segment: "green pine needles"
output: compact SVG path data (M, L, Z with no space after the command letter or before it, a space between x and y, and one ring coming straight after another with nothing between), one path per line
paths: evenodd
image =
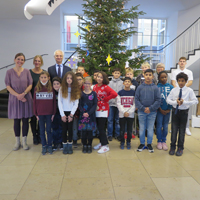
M145 14L143 11L137 12L139 6L131 7L129 10L125 9L125 5L129 0L83 0L86 2L83 4L84 17L78 15L82 22L80 28L83 32L80 39L84 40L85 46L84 48L77 47L76 49L78 52L80 58L85 58L85 63L81 63L89 73L89 74L93 74L93 71L96 69L104 71L108 74L112 74L112 69L116 68L120 68L123 72L125 68L125 62L129 60L129 66L133 68L139 68L143 62L151 59L147 57L139 52L144 48L142 47L134 49L127 49L126 45L127 41L132 35L137 33L135 30L136 27L133 27L134 21L136 19L141 15ZM109 53L112 59L109 65L106 59L108 56ZM135 52L136 58L132 59L132 52ZM86 55L88 49L89 55Z

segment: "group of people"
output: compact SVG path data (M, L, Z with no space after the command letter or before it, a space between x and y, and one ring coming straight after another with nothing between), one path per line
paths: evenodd
M96 70L93 75L93 78L86 73L84 67L79 66L76 73L73 73L70 68L62 64L64 54L60 49L54 52L56 64L48 68L48 72L42 69L43 61L40 55L35 56L33 63L35 67L29 71L22 67L25 61L25 55L19 52L15 57L15 67L7 71L5 79L6 88L9 92L8 115L9 119L14 119L14 129L16 141L13 150L17 150L22 146L24 150L28 150L27 139L30 118L31 129L33 134L33 143L36 144L42 143L42 155L47 153L51 154L58 149L62 150L64 154L73 154L73 145L77 145L78 135L80 135L83 147L82 153L92 153L92 143L94 135L98 133L100 142L94 147L100 154L109 151L109 143L113 138L113 132L115 132L115 138L119 140L121 149L127 148L131 150L131 142L134 117L135 112L137 112L139 121L139 132L140 144L137 151L141 151L147 148L150 152L154 152L152 144L154 129L154 124L156 127L156 133L158 141L157 146L158 149L168 150L166 143L170 114L172 108L172 122L171 145L169 154L174 156L177 145L177 156L182 155L184 147L184 141L189 107L198 102L193 90L189 87L192 83L193 78L190 70L185 69L186 62L186 58L181 57L179 61L179 69L172 73L172 82L164 69L164 64L158 63L155 74L148 63L143 63L141 67L143 72L134 80L134 70L127 67L125 77L122 81L120 68L115 68L112 73L113 76L110 82L105 72ZM22 120L22 145L20 141L21 122ZM145 134L147 131L147 145L145 145ZM179 131L178 145L176 144L178 131Z

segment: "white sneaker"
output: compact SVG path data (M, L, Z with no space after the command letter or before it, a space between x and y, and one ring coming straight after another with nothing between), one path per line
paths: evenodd
M191 136L191 132L190 132L189 128L186 128L186 134L189 136Z
M93 147L96 151L97 150L101 147L101 143L97 144L97 145Z
M110 150L109 149L109 148L106 144L104 147L103 145L100 149L99 151L98 149L98 153L103 154L101 153L105 153Z

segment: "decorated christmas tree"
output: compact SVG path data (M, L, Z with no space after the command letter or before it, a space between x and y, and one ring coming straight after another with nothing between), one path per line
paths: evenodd
M134 26L134 20L138 18L139 16L145 13L141 11L137 12L139 6L132 7L129 9L125 9L125 6L128 0L84 0L83 9L84 12L83 17L78 15L82 22L80 28L82 30L81 39L85 42L85 47L77 47L76 49L78 52L80 59L84 58L85 62L80 64L90 73L88 74L93 74L94 70L96 69L104 71L108 74L112 74L112 69L117 67L124 71L125 67L125 63L128 61L130 67L135 68L139 68L142 63L150 59L140 53L143 47L138 48L134 49L127 49L126 45L127 41L132 35L137 33ZM133 57L133 51L135 56Z

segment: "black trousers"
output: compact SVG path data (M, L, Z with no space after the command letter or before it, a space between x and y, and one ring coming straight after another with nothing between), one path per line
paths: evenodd
M62 135L63 143L67 143L67 141L70 142L72 142L73 132L73 121L69 122L68 121L68 120L65 122L62 121ZM70 114L70 112L64 112L64 114L68 117Z
M32 117L31 116L30 126L31 124L31 129L33 136L34 136L38 135L39 137L40 133L39 122L37 122L37 119L35 115Z
M175 108L172 108L172 125L171 142L171 147L172 149L176 149L177 134L178 136L178 148L184 149L184 145L185 133L189 109L183 110L178 110L178 112L175 116ZM179 131L179 136L178 134Z
M127 143L130 143L131 142L132 134L133 124L134 118L133 118L123 117L125 118L121 118L119 119L120 127L120 139L123 144L125 141L124 136L125 130L125 126L127 123Z
M82 144L85 145L92 145L93 138L93 134L92 130L86 131L88 130L84 130L83 132L82 130Z
M108 140L106 134L106 124L107 118L102 117L98 117L97 119L96 117L97 126L99 133L99 137L101 145L103 146L108 144Z

